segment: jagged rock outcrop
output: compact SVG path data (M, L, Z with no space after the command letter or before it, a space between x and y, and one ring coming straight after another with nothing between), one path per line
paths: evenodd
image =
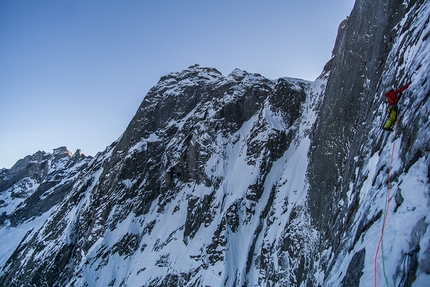
M430 184L429 82L430 4L424 1L384 1L358 0L350 16L341 24L333 55L319 78L312 82L289 78L272 80L237 69L225 77L215 69L195 65L183 71L166 75L149 91L126 130L117 141L91 159L78 151L72 155L64 148L55 149L53 155L40 152L19 161L11 170L0 170L0 242L2 246L0 286L311 286L369 286L387 281L391 286L423 286L430 278L429 212ZM402 98L400 115L395 134L384 133L380 127L384 120L384 92L390 87L407 81L413 82Z

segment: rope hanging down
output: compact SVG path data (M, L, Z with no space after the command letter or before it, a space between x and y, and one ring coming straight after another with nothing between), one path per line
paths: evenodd
M374 287L377 287L377 262L379 251L382 246L382 257L381 255L382 260L383 270L385 281L387 286L390 286L388 280L385 269L384 251L383 244L383 238L385 230L386 223L389 212L391 193L391 181L390 177L393 164L394 155L395 147L395 140L393 142L391 155L390 164L387 177L387 190L385 206L384 218L382 227L381 234L378 244L374 261ZM394 140L396 136L396 132L397 128L398 118L397 118L393 135Z

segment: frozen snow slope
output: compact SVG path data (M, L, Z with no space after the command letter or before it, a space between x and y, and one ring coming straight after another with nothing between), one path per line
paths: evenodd
M313 82L289 78L272 80L236 69L227 77L214 69L196 66L164 76L147 94L132 121L119 139L93 158L84 157L79 151L72 156L65 148L56 149L53 155L39 152L20 161L10 170L0 170L0 286L427 286L430 281L430 170L429 83L430 64L430 3L426 1L388 1L358 0L349 18L341 24L333 55L319 78ZM384 92L409 81L413 83L404 93L400 104L401 112L395 133L382 132L381 127L385 119Z

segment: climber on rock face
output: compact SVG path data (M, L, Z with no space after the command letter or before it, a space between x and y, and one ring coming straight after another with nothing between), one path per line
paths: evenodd
M402 92L408 88L410 84L409 83L397 90L392 89L385 94L387 98L388 108L387 106L388 119L383 128L384 130L389 131L393 131L392 127L396 121L397 120L398 108L397 104L400 98Z

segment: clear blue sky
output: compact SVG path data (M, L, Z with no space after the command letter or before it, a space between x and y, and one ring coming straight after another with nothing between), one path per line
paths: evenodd
M261 74L268 78L291 77L313 80L320 74L325 63L330 59L339 23L351 12L354 0L299 0L176 0L104 1L62 0L58 1L32 0L0 0L0 167L10 168L18 159L41 150L52 153L52 149L63 145L73 152L79 148L87 155L93 155L104 149L121 135L132 118L149 89L156 84L160 77L170 72L182 70L194 64L214 67L226 75L236 68Z

